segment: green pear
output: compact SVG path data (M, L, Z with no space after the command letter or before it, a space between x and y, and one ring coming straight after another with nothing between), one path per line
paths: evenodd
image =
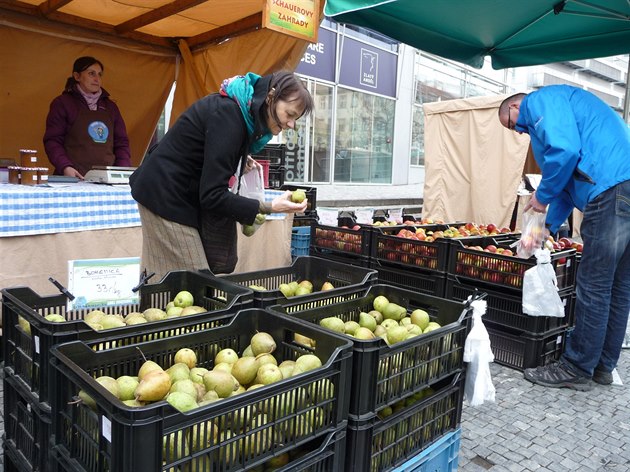
M372 333L375 329L377 325L375 318L365 312L360 312L359 317L359 325L362 327L368 328Z
M238 383L232 375L222 371L210 371L203 375L204 386L208 392L213 390L222 398L226 398L238 388Z
M187 394L196 399L198 391L193 381L189 379L181 379L183 380L178 380L171 384L171 388L169 389L169 393L178 392L182 392Z
M345 333L345 324L343 320L339 318L335 317L328 317L322 319L319 324L323 327L340 333Z
M161 366L155 362L150 360L146 360L141 366L138 372L138 378L140 381L150 372L155 370L159 370L161 371L163 370Z
M279 289L286 298L289 298L295 295L295 289L292 288L290 284L284 283L283 283L279 285Z
M357 339L368 340L374 339L375 337L374 333L368 328L364 327L359 327L355 332L353 336Z
M118 384L115 378L108 376L101 376L97 378L96 377L96 381L104 387L113 395L119 399L120 392Z
M316 369L322 366L322 362L316 355L312 354L304 354L296 359L293 374L294 375Z
M408 332L406 327L397 325L387 330L387 335L386 339L389 345L392 345L403 341L408 338Z
M115 315L106 315L101 318L100 323L104 330L122 327L126 326L125 322Z
M197 358L196 354L192 349L188 348L180 348L176 353L174 357L174 363L183 363L187 365L191 369L195 367L197 362Z
M233 364L231 375L242 385L248 385L252 383L256 377L257 372L259 367L259 361L254 357L242 357L235 362L234 366Z
M404 317L406 313L406 309L399 305L395 303L390 302L385 308L383 312L384 319L392 319L398 322Z
M107 314L100 310L92 310L84 316L84 321L87 323L99 323L100 325L100 319Z
M201 367L195 367L192 369L190 369L190 379L194 382L199 384L203 384L203 376L207 371L208 373L208 369Z
M148 373L143 377L135 391L135 396L138 401L158 401L163 399L169 392L171 385L171 381L168 373L162 370L155 370Z
M420 309L416 309L412 311L410 317L412 323L418 326L424 331L428 325L430 321L430 317L428 313L424 310Z
M307 288L309 287L303 286L298 286L298 287L295 291L294 296L309 295L312 291Z
M427 326L423 331L423 333L427 333L438 329L442 327L441 326L439 323L435 322L429 322Z
M143 313L143 314L146 320L150 322L163 320L167 318L167 313L164 311L160 309L156 308L147 308Z
M344 323L344 330L345 334L354 335L354 334L359 327L361 327L360 324L355 321L351 320Z
M180 362L174 364L166 370L166 371L170 378L172 382L177 382L178 380L189 379L190 377L190 369L187 364Z
M383 313L385 308L389 303L389 301L385 296L381 295L379 296L378 296L374 299L373 304L374 309L382 313Z
M377 324L381 324L384 319L382 313L376 310L371 310L367 313L374 317L377 323Z
M216 355L214 359L215 365L220 363L224 363L233 364L237 361L239 357L237 353L234 349L226 348L219 351Z
M134 393L140 381L135 377L124 375L117 378L116 380L118 384L119 393L118 397L123 401L127 400L131 400L135 399Z
M66 320L62 315L56 314L49 314L44 317L47 321L58 323L61 322L65 322Z
M182 312L185 309L182 307L172 306L174 307L169 308L166 312L167 315L166 318L171 318L180 317Z

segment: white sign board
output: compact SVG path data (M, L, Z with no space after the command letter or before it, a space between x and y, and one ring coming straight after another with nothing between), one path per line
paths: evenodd
M69 274L68 278L69 284L68 290L76 298L68 303L68 310L83 308L91 308L135 304L139 303L139 292L134 293L132 289L139 284L140 266L140 258L135 256L130 258L90 259L68 261Z

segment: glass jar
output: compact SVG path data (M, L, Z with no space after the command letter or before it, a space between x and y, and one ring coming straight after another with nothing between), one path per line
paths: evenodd
M13 184L20 184L21 170L22 169L18 166L9 166L8 169L8 183Z
M23 167L31 167L36 166L38 161L37 154L37 150L24 149L20 149L20 165Z
M21 185L38 185L38 167L21 167Z
M45 167L39 167L37 171L37 177L38 184L44 184L48 183L49 168Z

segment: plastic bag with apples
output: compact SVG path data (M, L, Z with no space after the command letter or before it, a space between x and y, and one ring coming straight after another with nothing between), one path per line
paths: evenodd
M523 226L520 240L517 242L516 247L517 256L524 259L528 259L534 255L537 249L542 248L546 230L545 227L546 213L540 213L532 210L524 213L522 222Z

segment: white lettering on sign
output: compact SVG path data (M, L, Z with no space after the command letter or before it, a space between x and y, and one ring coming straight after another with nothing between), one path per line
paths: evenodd
M361 59L360 82L362 84L373 88L377 88L378 59L378 53L362 48L361 51Z

